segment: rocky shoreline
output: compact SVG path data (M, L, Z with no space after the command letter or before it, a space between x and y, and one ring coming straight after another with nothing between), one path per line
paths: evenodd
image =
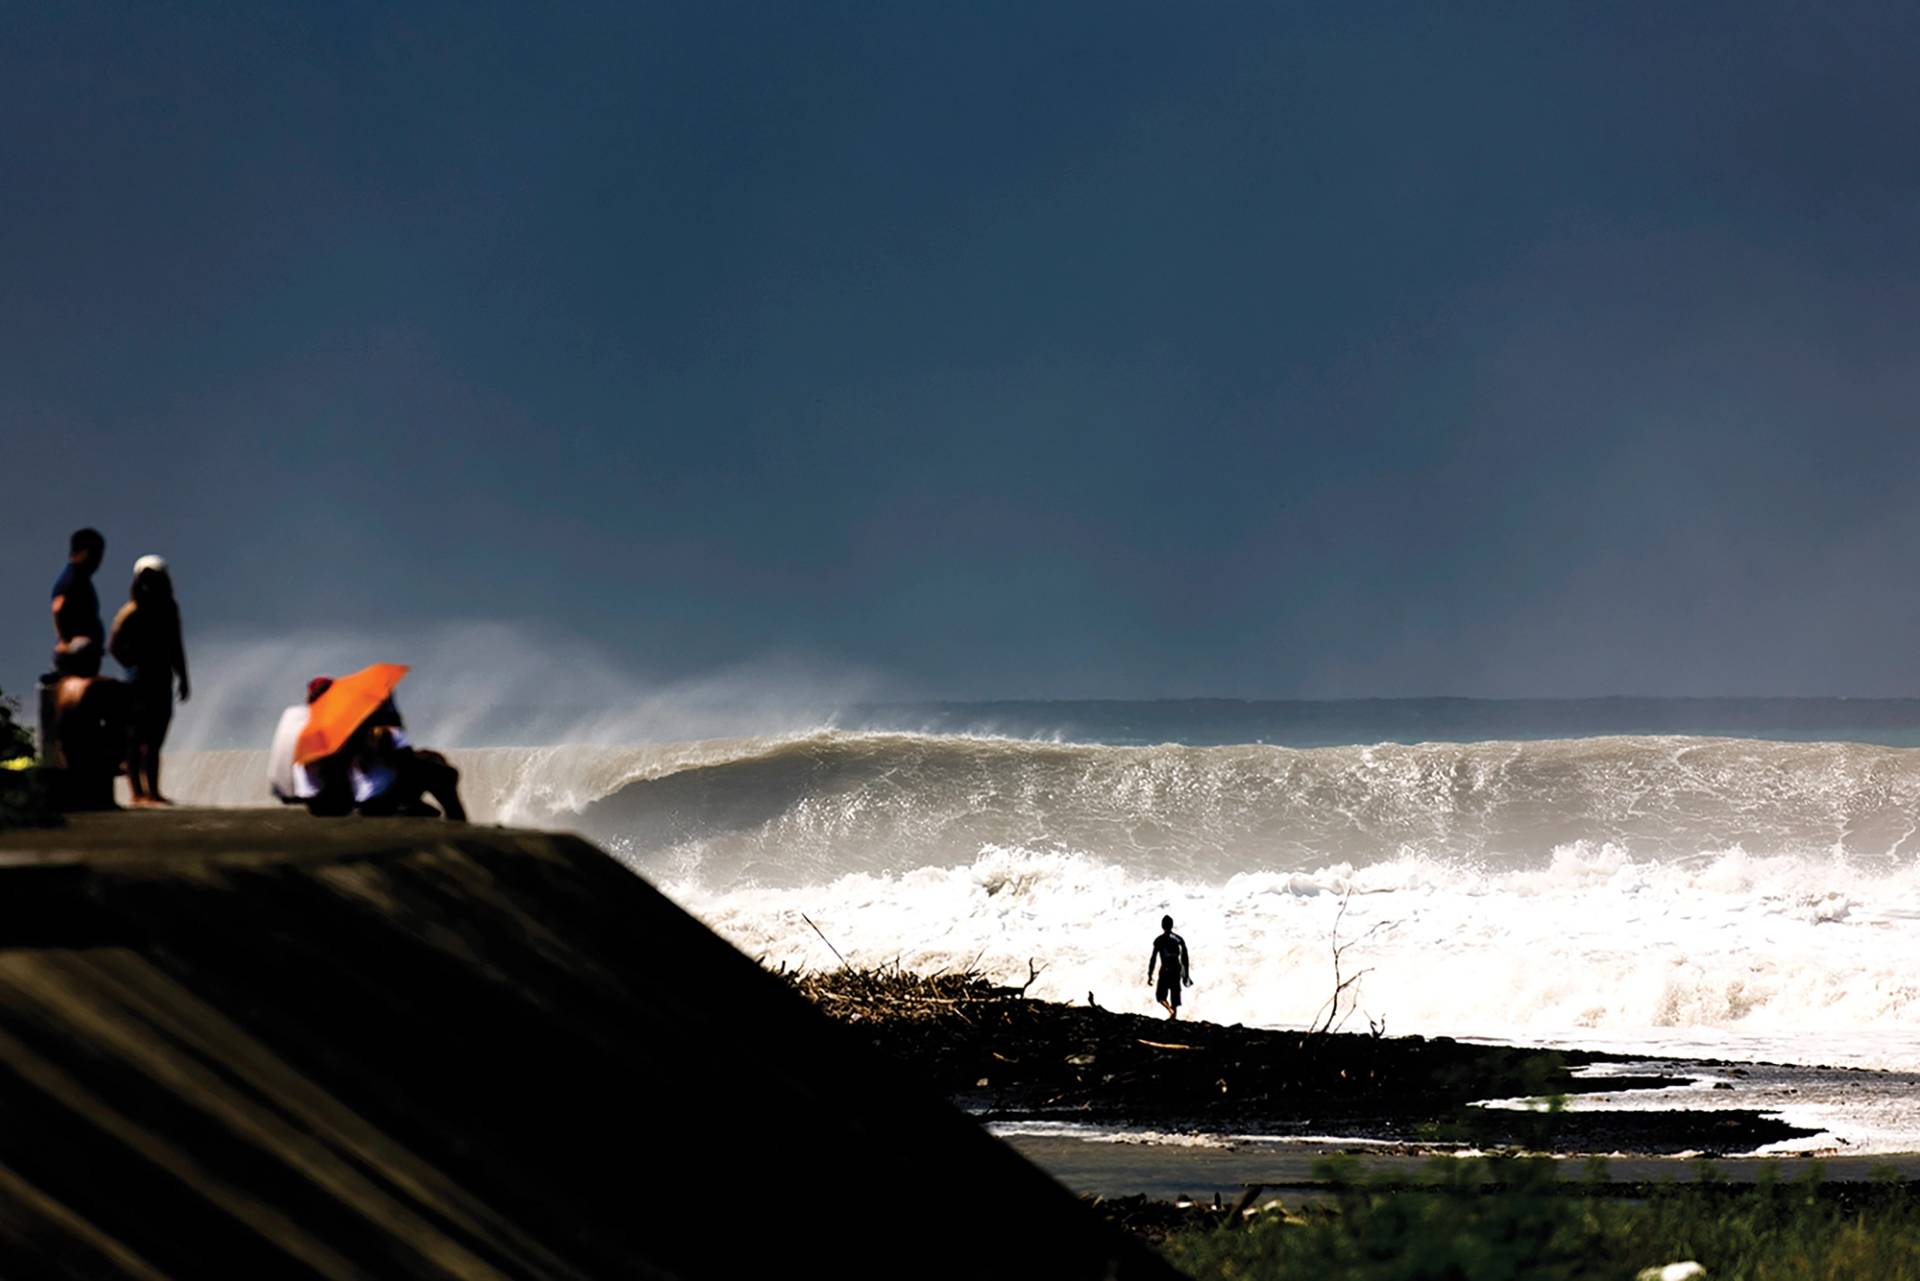
M880 1052L985 1122L1065 1122L1098 1127L1273 1138L1335 1136L1434 1148L1523 1149L1557 1154L1716 1155L1742 1152L1814 1133L1752 1110L1628 1110L1595 1106L1563 1111L1474 1106L1491 1100L1613 1093L1687 1085L1688 1075L1580 1077L1574 1069L1623 1059L1602 1054L1468 1044L1445 1038L1281 1031L1155 1018L1031 999L1024 988L996 985L975 974L916 975L896 970L846 970L785 976L829 1016L858 1030Z

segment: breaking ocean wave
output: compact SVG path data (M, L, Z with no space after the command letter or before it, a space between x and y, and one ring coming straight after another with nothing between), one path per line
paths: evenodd
M1329 991L1336 924L1348 970L1363 969L1358 1012L1396 1031L1616 1042L1878 1066L1905 1065L1920 1048L1920 976L1913 944L1920 917L1920 750L1858 744L1658 736L1336 747L1096 745L983 736L833 731L631 747L483 748L453 753L475 819L577 829L610 849L752 955L805 967L834 962L803 912L850 961L933 968L969 965L1023 981L1031 958L1044 967L1035 994L1146 1011L1146 949L1162 913L1172 913L1194 952L1193 1015L1283 1027L1310 1023ZM168 780L184 799L251 805L262 799L263 753L207 752L170 758Z

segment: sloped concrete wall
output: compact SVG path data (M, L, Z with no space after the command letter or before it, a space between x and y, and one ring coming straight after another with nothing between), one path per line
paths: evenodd
M869 1049L607 856L573 838L416 821L314 820L295 812L84 815L62 830L0 834L0 1273L12 1276L503 1277L748 1277L822 1270L841 1276L1154 1277L1173 1273L951 1107L903 1083Z

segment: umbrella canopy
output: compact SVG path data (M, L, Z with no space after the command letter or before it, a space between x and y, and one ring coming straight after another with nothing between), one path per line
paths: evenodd
M344 746L364 721L390 696L393 689L410 669L400 664L375 664L338 680L309 706L307 723L298 739L294 755L295 762L305 764L332 754Z

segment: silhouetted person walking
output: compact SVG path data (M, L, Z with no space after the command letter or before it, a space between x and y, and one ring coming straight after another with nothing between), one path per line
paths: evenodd
M1149 984L1154 983L1156 965L1159 970L1159 980L1156 989L1156 999L1167 1011L1170 1019L1177 1019L1182 986L1192 984L1187 947L1182 938L1173 932L1173 918L1164 915L1161 924L1163 932L1154 939L1147 977Z
M108 647L126 670L129 690L129 754L126 768L134 805L171 805L160 791L160 754L172 716L174 683L177 676L180 701L188 701L190 691L179 611L165 559L150 554L137 560L129 600L115 615Z

